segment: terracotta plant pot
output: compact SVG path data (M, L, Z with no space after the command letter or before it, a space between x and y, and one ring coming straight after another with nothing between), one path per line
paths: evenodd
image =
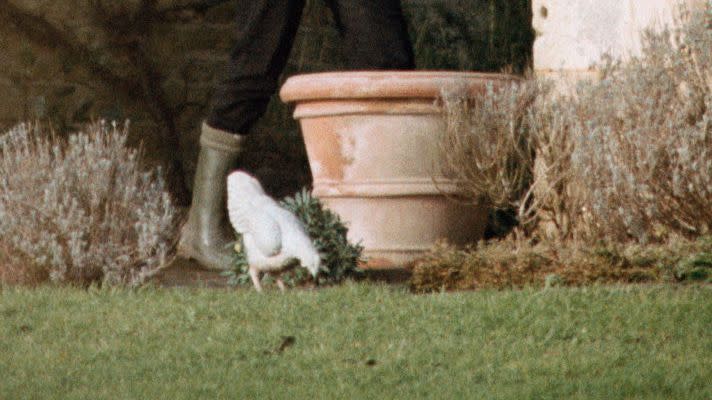
M294 117L300 121L314 182L314 193L349 225L349 239L363 244L370 266L402 266L422 256L438 239L447 239L450 243L462 244L477 241L482 237L486 221L486 210L481 207L466 205L452 200L449 195L457 195L454 183L439 175L440 156L438 142L445 129L445 123L435 102L444 87L465 85L472 94L482 93L488 83L499 85L516 79L509 75L449 72L408 72L380 71L327 73L294 76L285 83L280 94L283 101L296 103Z

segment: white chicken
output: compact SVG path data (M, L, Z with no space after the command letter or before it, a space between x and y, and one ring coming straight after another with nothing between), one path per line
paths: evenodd
M307 269L315 279L320 269L320 256L302 224L295 215L280 206L265 193L258 180L243 171L234 171L227 178L227 206L229 219L234 229L242 235L245 253L249 266L249 274L257 291L262 292L261 279L263 273L273 275L280 289L284 292L285 286L280 274L300 264Z

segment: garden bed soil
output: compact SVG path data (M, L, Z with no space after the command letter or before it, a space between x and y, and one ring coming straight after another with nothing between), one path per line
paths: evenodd
M201 267L197 262L179 257L168 267L153 277L152 282L158 286L163 287L228 288L232 287L228 284L228 277L222 276L220 271L208 270ZM410 268L380 268L376 267L365 269L363 280L398 285L408 283L412 274Z

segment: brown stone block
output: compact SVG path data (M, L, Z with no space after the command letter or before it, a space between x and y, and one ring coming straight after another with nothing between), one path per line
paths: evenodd
M190 81L186 82L181 80L171 79L163 82L162 87L166 95L166 97L171 104L178 105L187 103L194 104L207 104L214 85L207 83Z
M10 129L16 124L18 123L18 120L14 119L1 119L0 117L0 134L3 134Z
M205 16L205 21L211 23L228 24L233 23L236 17L236 11L238 6L235 1L230 1L223 4L213 7L206 11Z
M177 80L179 81L186 80L192 84L212 84L216 78L217 73L221 70L227 61L227 57L214 57L210 58L201 56L188 56L178 60L170 69L166 70L165 80Z
M0 84L0 120L10 121L14 121L12 124L23 119L25 116L25 100L21 91L15 85Z
M220 25L216 24L208 25L196 23L174 25L166 24L157 28L148 43L148 47L153 53L155 59L164 65L171 65L178 60L184 60L186 56L197 51L209 50L217 54L227 54L233 43L233 28L231 24Z

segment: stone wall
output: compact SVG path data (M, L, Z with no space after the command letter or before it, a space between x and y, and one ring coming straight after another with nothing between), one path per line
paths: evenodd
M233 20L238 0L0 0L0 128L4 129L22 120L39 120L49 123L59 132L75 131L88 121L99 119L131 120L133 143L144 143L148 160L168 166L178 196L185 200L187 192L180 187L190 183L197 150L198 127L204 115L217 74L225 62L233 40ZM433 69L456 69L497 70L509 65L515 70L525 70L531 57L532 30L529 0L404 0L419 67ZM267 132L254 138L243 166L261 175L272 192L278 194L288 193L309 182L304 152L299 135L288 108L275 101L257 129ZM307 9L286 74L342 68L338 37L329 14L321 0L307 0Z

